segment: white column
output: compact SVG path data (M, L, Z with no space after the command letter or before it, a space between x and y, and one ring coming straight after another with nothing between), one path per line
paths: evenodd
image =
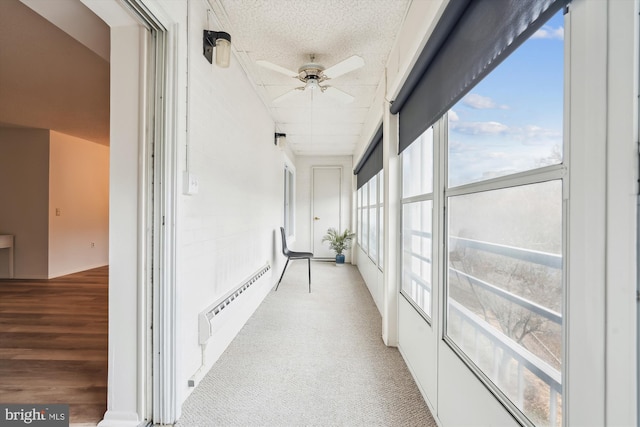
M565 37L569 38L565 51L567 84L569 117L565 122L568 127L569 156L565 161L569 166L569 187L567 239L568 249L568 277L566 295L566 309L563 314L565 325L565 356L563 362L563 399L564 403L563 422L567 425L606 425L605 412L605 375L606 269L605 265L606 183L606 89L607 1L576 0L570 4L570 11L565 27Z
M638 1L621 2L614 0L608 3L608 36L607 129L607 159L606 296L606 425L637 425L637 334L636 269L637 255L636 244L637 228L636 207L638 196L638 98L638 51L639 45L638 22Z
M382 310L382 334L384 343L388 346L398 346L398 300L400 288L400 275L401 267L400 262L401 238L400 233L401 169L400 158L398 154L398 115L390 115L389 104L385 102L383 112L383 144L384 192L385 197L384 210L384 282Z
M136 325L138 320L138 245L139 236L138 223L140 214L138 210L139 148L139 119L140 115L139 92L140 72L139 67L140 57L139 52L141 29L136 26L111 27L111 122L110 145L110 171L109 308L109 366L107 411L100 426L123 425L136 425L141 421L137 409L138 363L137 345L138 338Z
M140 162L141 78L142 42L145 30L117 0L80 0L111 27L110 82L110 185L109 246L109 340L107 410L99 426L138 426L144 419L140 406L140 360L144 355L139 354L139 310L141 306L138 295L141 286L140 279L140 252L145 245L139 228L141 199L144 195L140 188Z

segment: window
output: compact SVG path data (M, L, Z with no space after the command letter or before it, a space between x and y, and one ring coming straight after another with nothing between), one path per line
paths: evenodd
M378 175L378 190L379 192L377 209L378 211L378 255L377 264L381 270L383 267L384 241L384 198L384 172L385 171L381 170Z
M448 159L444 199L446 212L446 312L445 339L494 391L501 394L534 425L562 425L562 344L564 263L563 250L563 227L565 215L563 211L563 47L563 15L559 13L502 63L449 111L447 147ZM424 212L415 212L411 217L418 216L426 220Z
M285 165L284 172L284 227L286 235L290 236L294 234L295 227L294 220L294 196L295 192L294 183L294 173L289 167Z
M378 245L378 231L377 216L378 208L377 210L378 200L378 184L377 180L378 176L376 175L368 182L369 194L369 234L369 242L368 246L369 250L368 254L372 260L377 261Z
M369 240L369 183L367 182L361 187L363 199L362 197L362 217L361 226L362 234L360 242L361 242L361 247L364 252L368 254L369 246L368 248Z
M362 246L362 217L363 205L362 201L363 193L362 187L357 190L356 197L357 210L356 212L357 242Z
M361 248L378 267L382 270L383 258L383 233L384 229L383 224L383 170L375 175L360 188L356 192L357 202L357 237Z
M429 319L431 315L432 273L432 220L433 198L433 128L429 128L402 153L402 252L402 294L413 304Z

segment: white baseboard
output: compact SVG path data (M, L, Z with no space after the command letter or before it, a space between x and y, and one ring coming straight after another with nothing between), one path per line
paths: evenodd
M139 421L138 414L133 412L117 411L108 410L105 414L102 421L99 422L97 426L100 427L137 427L146 423Z

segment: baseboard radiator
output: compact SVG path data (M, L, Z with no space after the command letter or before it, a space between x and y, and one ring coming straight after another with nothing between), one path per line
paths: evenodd
M216 317L223 313L224 310L235 301L248 289L259 281L272 267L267 263L256 271L256 272L233 289L224 296L212 304L199 314L198 327L199 325L199 344L205 345L212 335L214 330L213 328Z

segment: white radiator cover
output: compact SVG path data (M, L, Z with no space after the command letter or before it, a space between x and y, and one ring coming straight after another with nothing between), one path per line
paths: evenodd
M214 333L222 324L221 317L226 312L225 309L244 293L250 287L256 284L260 281L272 276L266 274L272 267L267 263L260 268L252 275L243 281L236 287L230 291L224 296L209 306L198 315L199 341L200 345L205 345L210 338Z

